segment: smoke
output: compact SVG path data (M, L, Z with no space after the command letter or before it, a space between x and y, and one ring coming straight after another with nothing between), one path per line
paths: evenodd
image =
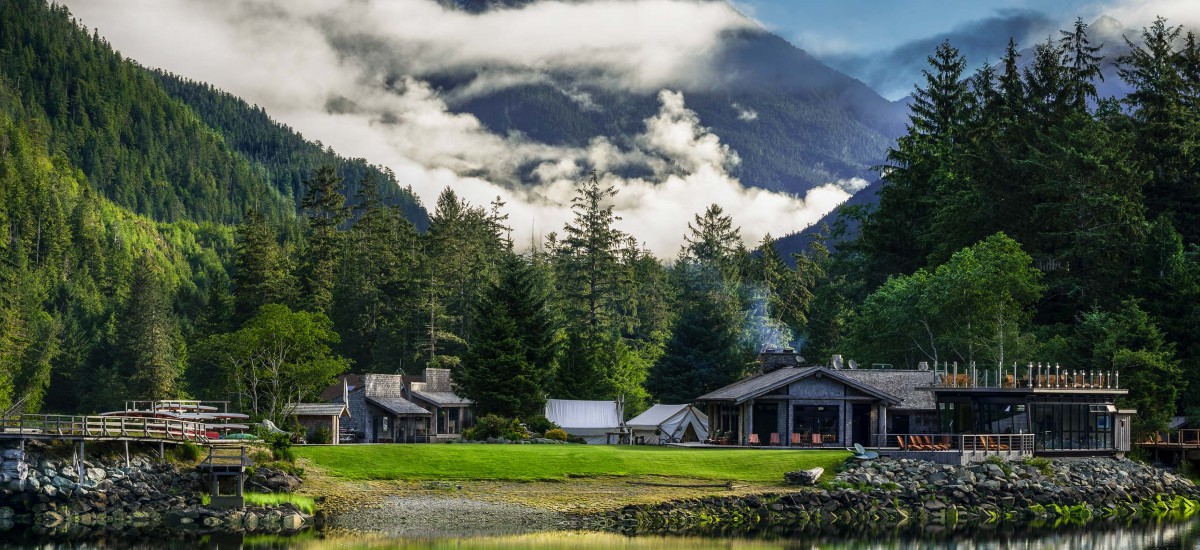
M771 293L769 289L757 286L751 288L749 294L749 308L746 312L745 322L742 333L742 337L746 345L756 350L762 350L768 348L782 349L787 347L798 348L796 336L790 327L774 318L770 309L770 303Z
M545 81L555 70L580 69L608 87L635 89L685 88L687 83L708 78L706 56L723 32L750 24L724 3L658 0L543 2L518 10L503 10L476 16L446 10L429 0L323 2L318 0L202 2L197 0L70 0L70 7L126 54L141 62L215 85L266 109L273 117L346 156L361 157L392 169L401 185L410 185L427 205L447 186L475 205L504 201L516 244L525 245L571 220L570 199L590 168L620 191L615 200L621 227L662 258L678 248L691 217L715 202L733 215L749 244L768 234L787 234L809 226L848 198L861 180L834 182L812 189L804 197L744 187L729 171L742 160L687 107L683 93L661 89L658 113L644 121L643 131L617 144L601 136L580 147L547 145L518 134L500 135L489 131L477 117L452 111L451 104L502 87ZM473 78L449 94L441 93L429 82L450 71L472 72ZM588 93L567 87L559 90L581 109L603 110Z

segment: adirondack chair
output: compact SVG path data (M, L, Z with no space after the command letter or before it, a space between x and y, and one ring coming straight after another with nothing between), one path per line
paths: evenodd
M907 446L905 442L905 440L903 436L897 435L896 437L895 435L898 445L898 447L902 450L907 450Z
M772 446L780 446L782 445L779 433L770 433L770 439L769 444Z
M988 437L989 449L996 451L1005 451L1009 450L1009 446L1000 442L1000 439L996 437Z
M760 437L759 439L758 434L753 433L749 434L748 446L761 446Z
M923 451L927 450L931 450L931 448L925 445L918 436L909 436L909 446L912 450Z
M949 445L940 444L935 442L931 436L923 436L924 444L931 450L949 450Z

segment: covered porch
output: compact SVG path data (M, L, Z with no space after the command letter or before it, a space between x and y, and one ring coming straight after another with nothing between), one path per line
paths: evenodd
M433 416L429 411L403 398L367 397L366 402L368 414L367 422L368 430L368 443L424 443L430 441L430 429Z

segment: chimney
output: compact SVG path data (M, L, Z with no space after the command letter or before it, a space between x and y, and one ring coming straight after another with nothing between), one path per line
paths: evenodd
M763 373L769 373L783 368L803 366L805 359L801 356L792 348L783 348L781 351L773 348L768 348L759 354L758 360Z

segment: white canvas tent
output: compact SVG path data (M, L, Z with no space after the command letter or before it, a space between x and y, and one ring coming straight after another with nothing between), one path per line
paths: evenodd
M549 399L547 402L545 416L571 435L584 438L589 444L604 444L608 442L608 434L623 431L623 412L621 404L615 401L593 401Z
M708 416L692 405L676 405L656 404L627 423L627 427L631 430L635 441L640 437L647 443L657 444L671 442L702 442L708 438Z

